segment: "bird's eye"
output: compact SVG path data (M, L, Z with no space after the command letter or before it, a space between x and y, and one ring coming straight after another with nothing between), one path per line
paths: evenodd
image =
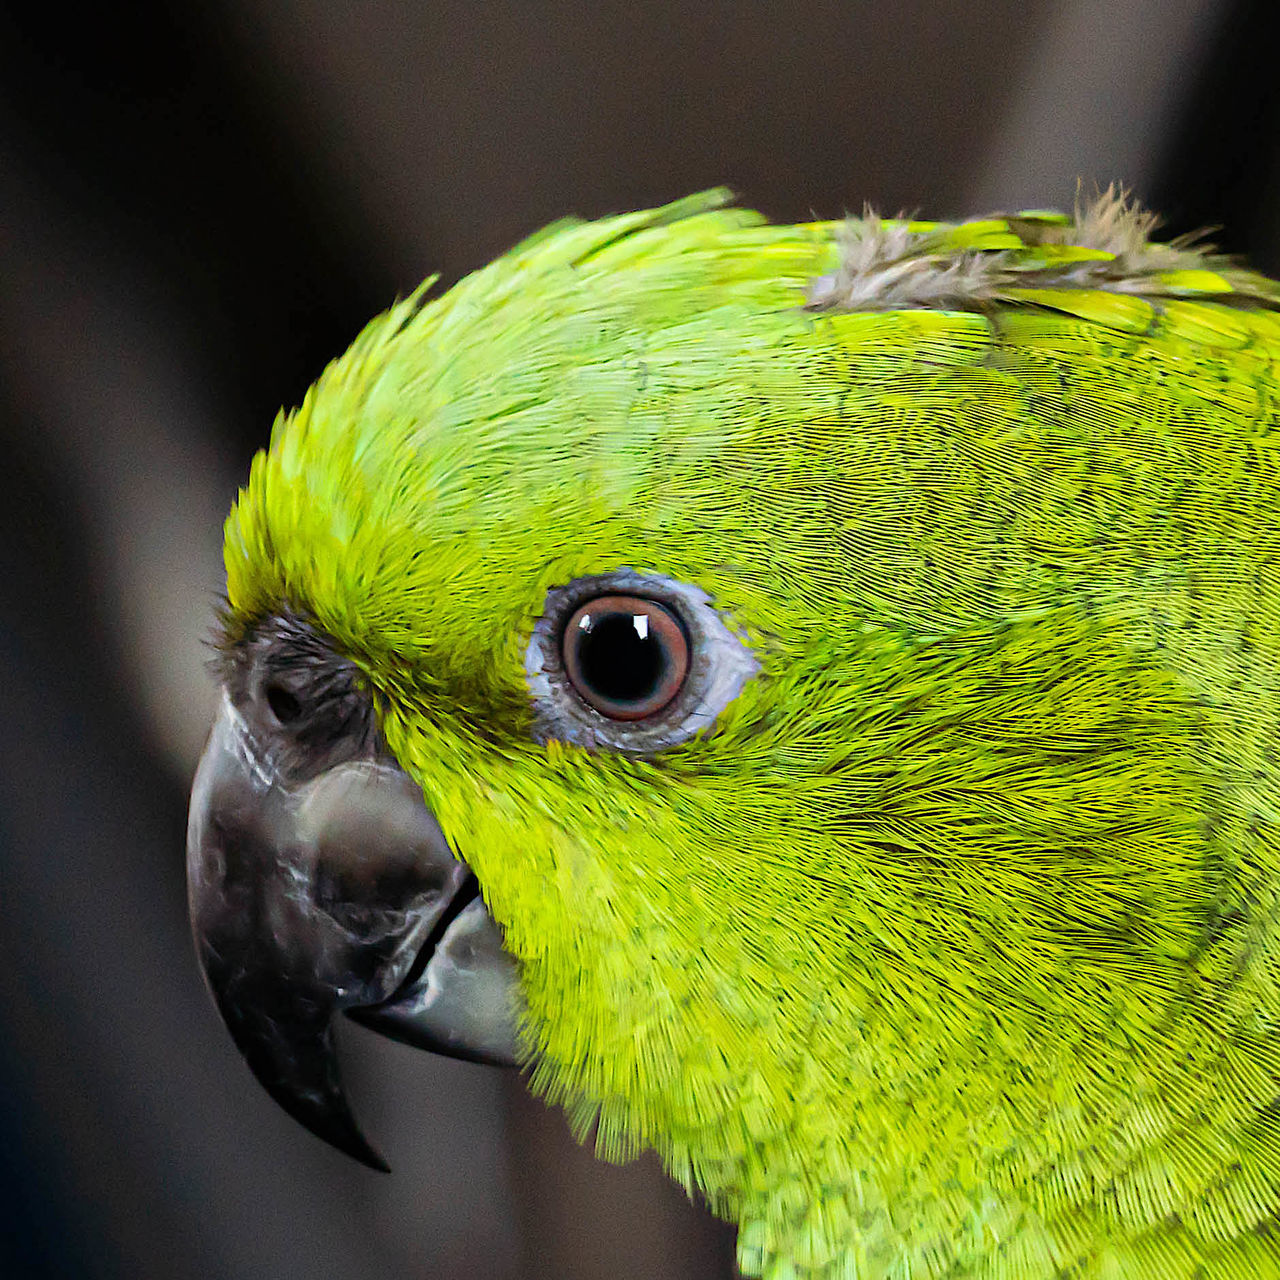
M760 668L741 636L722 618L704 589L659 574L624 569L578 579L548 590L541 616L536 619L525 655L526 678L534 712L533 735L539 741L559 740L597 750L609 750L649 757L710 731L722 712Z
M610 594L583 603L568 619L562 638L562 654L565 672L574 689L589 705L612 720L638 721L665 708L680 691L689 669L689 645L681 623L671 611L658 602L634 595Z

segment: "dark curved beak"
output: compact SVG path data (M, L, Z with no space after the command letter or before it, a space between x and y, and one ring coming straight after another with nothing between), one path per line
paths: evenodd
M392 1037L451 1055L499 1064L514 1064L518 1002L516 972L466 866L455 857L414 782L389 759L347 761L299 781L291 779L225 695L194 781L188 825L189 906L198 957L218 1009L255 1076L286 1110L317 1135L374 1169L388 1168L362 1134L347 1103L337 1066L331 1023L339 1009Z

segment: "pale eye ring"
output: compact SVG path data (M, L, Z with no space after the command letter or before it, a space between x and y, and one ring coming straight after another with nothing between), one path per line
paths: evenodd
M561 645L565 672L576 693L603 715L617 721L638 721L663 709L677 695L689 671L689 643L679 619L661 603L639 596L610 593L587 601L574 611L565 625Z
M525 656L525 673L534 714L531 735L541 742L556 740L596 750L609 750L650 757L712 731L718 718L761 668L744 639L720 613L705 590L658 573L621 569L609 573L580 577L548 590L540 616L535 619Z

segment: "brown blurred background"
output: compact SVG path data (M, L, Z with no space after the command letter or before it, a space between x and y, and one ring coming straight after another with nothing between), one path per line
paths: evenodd
M349 1029L343 1048L355 1107L396 1172L380 1178L325 1148L276 1109L243 1068L200 986L185 926L183 858L186 789L213 701L200 650L219 583L220 521L278 406L292 403L367 318L434 269L452 281L549 219L656 203L722 181L776 218L834 216L872 204L942 216L1013 206L1070 205L1076 182L1122 180L1167 214L1172 232L1216 223L1222 246L1280 270L1279 100L1267 0L923 0L660 3L253 0L147 0L131 5L0 7L0 707L0 1277L522 1280L728 1280L733 1240L645 1162L619 1169L594 1163L512 1075L431 1058Z

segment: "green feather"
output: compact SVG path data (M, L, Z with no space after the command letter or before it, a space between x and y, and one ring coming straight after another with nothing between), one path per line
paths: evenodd
M1037 211L957 224L877 220L773 227L714 192L653 211L547 229L435 300L417 294L374 321L275 430L226 526L231 634L286 603L311 615L364 670L393 749L472 868L521 968L531 1080L613 1159L653 1146L672 1173L740 1226L740 1261L751 1277L995 1280L1280 1277L1280 997L1280 573L1279 300L1275 283L1194 248L1150 242L1150 218L1110 193L1072 218ZM763 668L707 734L648 760L533 741L522 655L549 588L626 566L697 584L748 641Z

